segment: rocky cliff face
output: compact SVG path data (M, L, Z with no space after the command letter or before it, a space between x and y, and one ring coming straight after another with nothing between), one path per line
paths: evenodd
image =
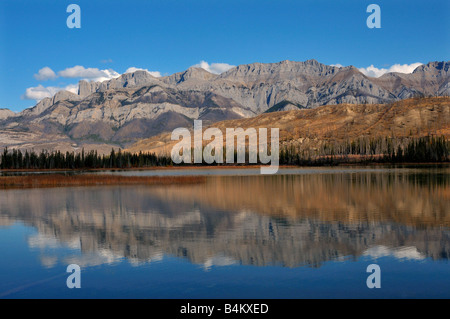
M16 114L12 111L7 109L0 109L0 120L3 120L7 118L15 115Z
M41 100L37 105L18 114L0 112L0 141L4 141L0 146L21 146L7 141L12 140L12 135L25 131L36 133L38 127L51 128L72 142L116 143L124 146L143 138L147 138L180 126L191 126L194 119L200 119L209 124L223 120L253 117L267 111L288 110L294 108L313 108L320 105L350 103L386 103L415 96L432 95L446 95L450 94L449 73L449 62L433 62L420 66L411 74L390 73L378 78L367 77L352 66L339 68L322 64L314 60L302 62L283 61L278 63L241 65L217 76L202 69L194 68L168 76L157 78L145 71L139 71L124 74L117 78L102 82L92 82L80 81L78 95L65 91L58 92L55 96Z
M418 67L410 74L395 73L388 73L374 80L374 82L390 91L396 98L401 99L423 95L427 96L429 95L448 96L450 92L449 80L450 76L449 70L450 64L449 62L432 62Z

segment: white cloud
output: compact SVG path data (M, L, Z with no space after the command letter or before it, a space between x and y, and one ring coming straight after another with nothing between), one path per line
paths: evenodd
M105 75L102 71L96 68L86 68L82 66L78 65L73 67L72 67L58 72L58 75L62 77L69 78L77 78L81 77L86 78L93 78L100 77Z
M158 71L150 71L147 69L132 67L131 67L127 69L124 74L128 73L132 73L138 71L145 71L149 73L151 75L155 77L161 77L161 73Z
M392 72L407 73L411 73L419 66L423 64L424 63L416 62L418 63L406 64L397 64L393 65L387 69L385 68L377 68L372 65L366 68L359 68L360 71L364 74L371 77L379 77L386 73Z
M100 71L105 75L101 76L92 78L85 78L95 82L102 82L108 80L112 80L110 79L116 78L120 76L120 74L112 69L106 69Z
M100 265L117 263L122 261L123 257L109 250L103 249L94 252L88 253L84 253L80 255L76 254L77 255L70 255L64 258L63 259L64 264L76 264L82 267L94 266L98 266Z
M58 91L53 89L55 88L53 87L45 87L41 85L36 86L38 87L33 87L27 88L25 93L26 94L22 95L22 99L36 100L37 101L44 99L45 97L49 97L56 93Z
M413 63L409 65L407 64L399 65L401 64L396 64L390 67L389 72L409 73L411 73L418 67L422 65L423 65L423 63L417 62L418 63Z
M57 78L57 76L55 72L50 68L46 66L46 67L43 68L39 70L37 74L34 74L34 78L37 80L44 81L53 79Z
M44 81L51 79L55 79L59 77L66 78L78 78L90 81L101 82L119 77L121 74L112 69L107 69L101 70L97 68L85 68L84 66L76 65L76 66L64 69L56 73L49 67L45 67L41 69L34 76L37 80ZM34 100L37 102L47 97L51 97L59 91L66 90L76 94L78 94L78 84L70 84L64 87L50 86L44 86L41 84L37 85L39 86L27 88L21 99ZM141 68L129 67L125 73L134 72L138 70L143 70L155 77L161 77L161 73L157 71L151 71Z
M203 69L211 73L216 74L220 74L229 70L230 69L235 67L236 66L225 63L214 63L210 64L207 62L202 60L201 62L193 66L194 67L202 68Z
M67 68L56 73L50 67L45 67L41 69L33 76L38 80L43 81L60 77L65 78L79 78L90 81L101 82L119 77L119 73L112 69L107 69L101 70L97 68L86 68L83 66L77 65L73 67ZM22 99L39 101L47 97L51 97L61 90L66 90L76 94L78 94L78 84L70 84L64 87L50 86L44 86L40 83L39 86L27 88L25 92L22 96ZM149 71L146 69L131 67L124 73L134 72L138 70L143 70L155 77L161 77L160 72L154 71Z
M336 64L332 64L329 66L339 67L337 68L341 68L344 66L338 63Z
M45 67L39 70L37 74L34 75L35 79L40 81L53 80L59 77L66 78L81 78L87 80L99 82L112 79L120 76L120 74L112 69L101 70L97 68L86 68L83 66L78 65L60 71L56 74L50 67Z
M392 256L398 259L421 260L425 259L425 256L419 252L417 248L413 246L407 246L392 248L385 246L381 245L377 246L371 247L364 251L362 255L369 256L375 258L379 258L383 257Z
M101 82L107 80L118 77L121 75L115 71L111 69L100 70L97 68L86 68L82 66L78 65L73 67L72 67L58 72L58 76L66 78L81 78L97 82Z
M66 90L76 94L78 93L78 84L71 84L64 87L56 87L52 86L46 87L39 85L37 87L33 87L27 88L25 93L23 94L21 98L23 99L32 100L36 100L37 102L47 97L51 97L59 91L64 90Z
M78 94L78 88L79 90L78 84L70 84L65 87L60 89L62 90L66 90L75 94Z
M61 246L59 241L58 241L56 237L38 233L38 234L30 236L28 239L28 244L30 248L37 248L41 249L48 248L58 248Z

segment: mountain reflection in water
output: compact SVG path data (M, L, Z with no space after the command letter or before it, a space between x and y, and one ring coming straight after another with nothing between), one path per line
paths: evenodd
M8 225L18 221L37 228L39 234L28 237L29 246L41 249L61 245L82 251L82 255L66 256L64 262L87 266L113 262L125 258L131 262L138 263L160 260L166 255L176 256L204 266L239 264L260 266L275 265L286 267L310 266L317 267L327 261L356 258L366 255L377 257L389 255L396 258L446 260L450 251L450 179L448 174L431 172L403 173L393 172L357 172L353 173L261 176L208 176L206 183L197 185L84 187L47 189L1 190L0 195L0 225ZM49 267L57 263L57 257L44 254L41 259L43 265Z

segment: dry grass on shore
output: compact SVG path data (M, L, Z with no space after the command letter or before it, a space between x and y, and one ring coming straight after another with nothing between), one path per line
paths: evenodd
M82 186L120 185L160 185L183 184L193 184L202 183L205 181L205 177L197 176L166 176L162 177L158 176L131 176L109 175L97 175L93 174L87 175L81 175L45 174L43 175L7 176L0 176L0 189L21 188L44 188L59 187Z

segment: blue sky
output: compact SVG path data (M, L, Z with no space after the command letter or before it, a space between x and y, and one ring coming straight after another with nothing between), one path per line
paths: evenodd
M0 8L0 107L18 111L35 104L31 88L56 89L75 85L82 78L97 79L94 72L108 69L109 75L123 73L130 67L143 68L164 75L182 71L201 62L235 65L257 62L278 62L284 60L302 61L313 58L324 64L354 65L359 68L374 67L387 69L396 64L449 60L450 50L449 0L410 1L318 0L239 0L158 0L130 0L126 1L108 0L39 0L1 0ZM381 29L368 29L366 7L374 2L381 7ZM73 2L81 7L81 29L68 29L66 8ZM55 74L53 78L34 76L44 67L50 68ZM215 65L214 71L218 72L227 65Z

